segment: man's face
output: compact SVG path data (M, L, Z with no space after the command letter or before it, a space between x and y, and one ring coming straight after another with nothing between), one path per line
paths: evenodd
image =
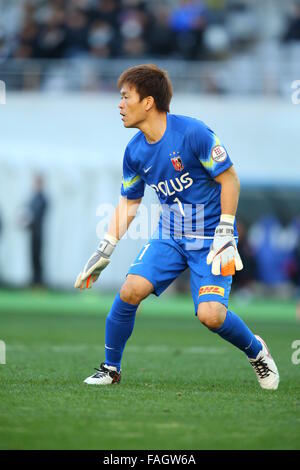
M147 118L147 113L146 109L147 105L147 99L140 100L140 97L135 88L135 87L125 83L122 87L120 91L121 95L121 100L118 106L121 114L124 127L129 128L138 128L141 123Z

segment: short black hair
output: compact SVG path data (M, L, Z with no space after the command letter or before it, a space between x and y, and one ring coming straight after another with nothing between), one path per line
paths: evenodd
M120 76L117 83L119 90L126 83L135 87L136 90L139 95L141 100L148 96L153 96L157 110L164 112L170 112L170 103L173 93L172 84L167 72L161 69L154 64L143 64L132 67L124 71Z

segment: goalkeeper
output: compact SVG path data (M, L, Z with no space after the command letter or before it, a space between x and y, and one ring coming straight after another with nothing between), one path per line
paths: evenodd
M123 163L122 197L109 226L108 231L76 280L75 287L81 289L90 288L110 261L111 256L118 242L126 232L138 209L146 184L154 189L162 205L162 212L157 230L145 245L129 268L125 281L114 301L106 320L105 341L105 358L96 372L84 381L88 384L103 385L121 382L121 361L125 346L134 328L135 315L140 302L152 293L158 296L186 269L190 268L192 294L197 317L207 328L245 353L256 375L261 387L265 389L277 389L280 375L264 341L258 336L253 334L244 322L233 312L228 309L228 301L233 275L243 267L237 248L237 234L235 218L239 195L239 181L227 151L215 133L199 120L168 113L172 94L172 85L166 72L153 65L140 65L128 69L120 76L118 84L121 94L119 108L124 127L140 129L126 147Z

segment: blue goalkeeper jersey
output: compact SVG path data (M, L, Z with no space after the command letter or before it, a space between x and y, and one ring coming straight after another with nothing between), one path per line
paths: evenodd
M169 227L171 234L181 234L185 236L208 237L213 237L214 231L220 220L221 211L220 196L222 186L213 179L233 165L225 148L216 134L201 121L193 118L168 113L166 130L162 138L153 144L148 143L143 133L139 131L131 140L126 148L123 163L123 178L121 190L121 195L130 199L138 199L143 197L146 184L152 187L156 192L162 207L159 225L163 227Z

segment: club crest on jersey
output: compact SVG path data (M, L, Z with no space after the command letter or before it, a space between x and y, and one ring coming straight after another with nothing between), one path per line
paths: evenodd
M174 153L169 155L170 156L172 156L171 161L176 171L181 171L185 168L184 167L181 157L178 155L179 153L180 152L172 152ZM177 157L176 154L176 153L177 153Z

